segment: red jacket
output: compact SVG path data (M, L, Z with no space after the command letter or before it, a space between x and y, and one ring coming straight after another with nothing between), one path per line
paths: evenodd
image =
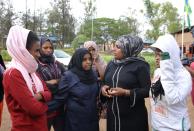
M37 101L32 95L28 88L26 83L21 73L16 69L12 68L4 73L3 84L4 86L5 98L11 117L12 122L12 126L11 131L48 131L47 126L47 120L46 113L48 108L45 102L47 101L51 100L51 94L48 90L44 82L43 81L44 91L41 93L44 99L44 102Z

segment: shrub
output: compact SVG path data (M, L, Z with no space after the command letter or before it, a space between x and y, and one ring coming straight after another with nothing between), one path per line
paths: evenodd
M11 61L11 57L8 53L7 50L2 50L1 53L2 56L4 61Z

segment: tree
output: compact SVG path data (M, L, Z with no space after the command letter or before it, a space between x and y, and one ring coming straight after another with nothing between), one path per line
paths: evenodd
M180 21L180 17L179 17L177 8L173 6L170 2L166 2L161 4L159 3L154 3L149 0L144 0L144 4L146 8L146 11L145 15L151 28L146 31L146 35L147 39L155 40L161 35L167 32L170 33L176 32L176 31L180 29L181 26Z
M95 40L97 44L103 44L108 42L109 41L113 41L117 39L120 35L129 34L138 34L137 27L136 25L132 24L135 20L130 19L132 18L124 17L123 17L118 20L107 18L98 18L93 20L94 28L93 32L94 34L94 42ZM82 24L79 31L78 30L78 34L82 34L89 38L90 38L91 34L91 24L92 24L91 20L89 20ZM84 27L84 30L80 30L83 29ZM133 26L135 27L132 27Z
M89 38L84 35L77 35L72 42L72 45L75 50L77 48L84 43L86 41L91 40Z
M52 27L55 26L58 30L58 34L59 32L60 37L62 37L62 41L63 45L65 43L70 43L73 39L75 35L74 36L75 24L74 26L75 21L74 17L69 13L70 9L69 0L56 0L52 3L53 11L50 12L54 14L49 14L50 18L49 16L50 23L54 24L52 25ZM57 14L55 15L59 17L55 20L59 20L57 21L56 21L52 18L56 18L52 15L55 14Z
M92 20L94 15L96 12L96 6L94 6L94 4L96 0L90 0L86 2L82 2L84 5L85 12L84 15L84 21Z
M35 31L36 31L34 27L35 26L33 25L38 23L34 23L34 17L30 9L27 10L29 11L22 13L22 15L21 19L23 26L26 26L24 27L30 30Z
M93 20L96 13L96 7L94 3L97 1L95 0L91 0L87 1L81 3L84 4L84 10L85 8L84 17L84 23L86 23L91 22L90 26L91 24L91 33L90 31L91 36L91 40L93 40L93 26L94 28ZM83 27L80 29L84 31L84 28Z
M40 34L40 36L42 32L44 27L45 27L45 23L46 21L44 17L45 12L42 12L41 8L40 10L37 11L39 12L37 16L36 15L37 21L36 19L37 25L36 23L37 27L37 32L41 33Z
M12 3L9 1L1 1L0 4L0 38L1 38L8 34L9 30L13 24L13 21L18 17L14 16L14 15Z

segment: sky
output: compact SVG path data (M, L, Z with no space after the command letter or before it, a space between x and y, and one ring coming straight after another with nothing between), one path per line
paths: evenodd
M96 0L96 2L94 3L97 8L97 12L95 16L96 18L103 17L113 18L117 19L121 16L123 15L127 16L127 12L130 10L128 8L136 9L137 11L142 9L145 10L143 0ZM83 16L84 12L84 8L83 4L80 3L80 0L75 0L70 0L70 5L72 9L71 11L74 16L78 21L79 22ZM28 6L31 10L34 10L34 7L37 9L43 8L44 9L50 8L50 1L52 0L27 0ZM177 9L178 7L178 13L181 15L183 15L184 9L184 0L150 0L156 3L159 3L168 1L172 3ZM14 7L16 11L25 11L26 5L26 0L9 0L13 3L13 7ZM192 25L194 25L194 0L189 0L189 2L191 6L193 12L190 17ZM144 19L146 19L141 16L141 14L137 14L136 18L137 17L139 21L142 21ZM88 1L86 0L81 0L82 1ZM36 6L34 6L34 3L35 3Z

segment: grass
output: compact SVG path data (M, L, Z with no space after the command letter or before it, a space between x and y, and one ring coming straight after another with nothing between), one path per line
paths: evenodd
M155 61L154 54L152 53L142 53L141 56L145 58L145 60L149 63L150 67L150 71L152 77L153 75L153 73L155 69ZM108 63L113 57L112 55L108 54L101 54L102 58Z

